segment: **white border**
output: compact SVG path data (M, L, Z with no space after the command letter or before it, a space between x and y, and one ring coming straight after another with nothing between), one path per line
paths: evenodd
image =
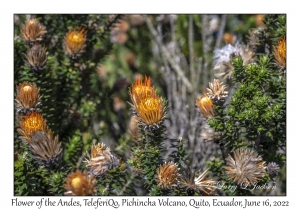
M271 201L280 200L290 202L290 207L299 208L299 194L297 191L300 182L295 179L299 174L298 159L297 154L299 154L299 139L297 133L299 126L297 118L299 115L299 88L296 86L299 82L299 75L300 69L296 62L300 59L297 51L299 46L299 17L297 4L290 1L264 1L260 0L244 1L236 0L232 1L220 0L207 1L193 0L168 1L154 0L144 1L140 0L132 1L125 0L121 1L79 1L75 0L71 1L59 1L55 0L49 1L35 1L24 0L20 1L1 1L0 5L1 11L0 25L1 29L0 35L1 47L0 53L1 63L0 71L2 76L0 85L1 95L1 119L0 123L2 152L0 152L1 168L1 187L0 205L4 207L3 209L16 209L12 207L13 191L13 118L13 30L13 13L104 13L108 14L113 13L154 13L158 14L171 13L179 14L192 13L211 13L215 14L226 13L233 13L237 14L248 13L287 13L287 42L288 66L287 79L288 83L287 118L287 157L288 161L287 166L287 196L275 197L248 197L247 199L262 201L268 199ZM17 197L21 200L33 200L38 201L42 197ZM191 197L171 197L171 199L176 199L188 202ZM196 199L204 199L212 201L215 197L200 197ZM230 200L234 197L218 197L219 200ZM147 207L127 207L132 209L149 208ZM79 209L74 207L65 207L62 209ZM120 200L124 197L108 197ZM244 197L235 197L235 199L244 200ZM61 197L49 199L58 201ZM222 207L225 209L231 209L234 207ZM152 197L152 199L157 201L158 197ZM77 200L82 200L83 198L76 197ZM93 206L85 209L95 209ZM147 199L147 197L137 198L140 199ZM180 209L177 207L171 207L175 209ZM39 209L37 207L29 209Z

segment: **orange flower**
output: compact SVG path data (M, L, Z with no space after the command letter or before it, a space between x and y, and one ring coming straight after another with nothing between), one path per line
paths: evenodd
M285 68L286 66L286 38L285 36L280 38L279 37L278 44L275 48L273 45L274 52L274 55L277 61L277 63L280 67Z
M198 105L199 110L206 118L210 118L215 115L215 113L213 109L214 107L214 105L212 101L206 93L205 95L201 96L196 102L197 107Z
M20 127L18 130L19 134L23 136L21 137L25 144L30 143L31 143L32 139L32 136L37 132L47 132L48 130L46 123L46 120L44 120L42 115L36 112L31 112L33 113L27 113L24 119L21 119L20 123Z
M91 175L89 176L85 170L82 174L78 169L76 172L71 172L73 173L68 174L67 178L67 182L64 186L65 189L69 191L64 193L64 194L68 196L85 196L96 195L96 185L97 181L95 180L93 175Z
M130 96L133 103L132 106L139 119L140 124L144 125L145 128L149 127L151 129L158 128L161 123L162 123L165 116L165 109L164 107L162 98L158 96L157 95L155 90L151 83L150 77L145 76L145 80L143 84L142 79L142 77L140 76L131 87L131 91L129 91Z
M77 31L75 26L74 31L70 30L69 31L66 35L64 39L64 49L66 53L67 54L74 59L80 56L84 51L86 39L87 30L83 30L85 29L81 26Z

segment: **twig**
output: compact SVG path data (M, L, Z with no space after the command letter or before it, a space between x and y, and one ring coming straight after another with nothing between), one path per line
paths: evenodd
M215 46L214 50L215 49L216 49L220 48L221 42L223 38L224 31L226 24L227 18L227 14L223 14L225 15L222 15L221 22L221 24L219 28L219 32L218 36Z
M221 43L222 41L225 28L227 19L227 14L223 14L225 15L222 15L221 20L221 24L219 28L218 39L217 37L216 43L214 48L215 50L219 48L220 48ZM214 78L214 71L211 71L211 78Z
M206 34L207 36L208 26L208 15L202 15L202 22L201 26L202 30L202 47L204 58L204 74L203 85L205 88L207 81L207 75L208 59L208 54L207 41Z
M192 89L195 90L195 82L196 78L194 64L194 38L193 21L193 15L189 15L189 52L189 56L190 74L190 80L192 85ZM192 121L194 114L193 104L195 99L195 91L193 91L190 98L190 107L193 108L189 110L191 110L190 120Z
M167 48L166 48L162 42L162 41L157 32L154 28L150 19L145 14L145 19L148 27L155 41L161 50L161 51L166 58L167 60L178 75L181 79L190 92L192 91L192 86L191 84L184 74L184 73L180 66L175 62Z
M123 195L123 194L127 187L131 184L133 177L132 175L130 178L120 191L121 192L117 193L118 196Z

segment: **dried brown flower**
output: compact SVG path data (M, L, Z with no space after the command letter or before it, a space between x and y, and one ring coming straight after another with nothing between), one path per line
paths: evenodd
M188 169L185 169L183 175L181 179L181 186L186 189L187 194L190 196L194 195L195 192L201 193L203 195L212 195L215 193L216 187L213 185L215 185L215 181L212 179L208 179L204 177L208 174L208 169L206 170L201 174L197 177L195 179L195 173L192 173L191 169L190 168L186 168Z
M268 162L267 169L266 167L268 173L272 176L277 176L280 170L280 167L274 162L270 162L269 164Z
M133 140L137 141L141 136L138 129L138 123L139 121L137 116L136 115L132 115L129 122L128 131L130 134Z
M41 46L40 44L35 44L35 45L27 50L27 54L25 56L27 60L25 62L31 69L32 71L36 72L41 71L46 67L47 59L47 55L46 48Z
M43 36L47 31L46 32L46 27L41 24L37 19L28 19L22 27L21 34L22 37L26 43L31 45L37 42L43 41L42 40Z
M214 70L216 70L219 72L215 75L218 77L222 77L224 79L229 78L229 80L232 76L232 73L234 69L234 67L232 64L232 59L236 56L241 57L243 61L243 65L248 65L248 64L253 62L254 61L253 56L254 56L254 52L250 48L248 45L242 44L237 43L235 46L228 44L221 49L216 49L214 52L214 64L215 62Z
M92 145L91 148L91 154L88 154L89 160L87 158L85 161L87 165L86 165L89 169L90 167L90 172L96 176L106 175L105 174L106 171L115 167L119 165L119 161L118 158L111 154L110 149L110 148L105 146L105 144L101 143L102 144L98 143L97 145Z
M36 132L32 137L30 144L28 144L29 148L33 154L32 157L34 159L38 162L38 164L46 166L48 168L52 168L58 165L59 165L61 159L63 154L62 151L61 142L59 142L58 137L58 136L53 137L53 133L49 130L46 132Z
M256 151L247 149L238 149L234 151L233 156L233 158L230 154L226 159L227 163L228 166L224 167L226 171L230 178L234 180L237 184L250 185L252 185L263 178L265 175L266 164L262 159L261 157Z
M177 186L179 179L179 170L178 165L172 162L168 162L170 163L165 163L158 168L157 171L157 180L158 186L164 189L169 189Z
M86 171L85 170L82 174L78 169L76 172L71 172L73 173L68 174L67 178L66 183L64 186L64 188L68 191L64 193L64 195L69 196L89 196L96 195L97 189L96 191L96 187L97 181L95 180L93 175L88 175Z
M115 112L118 112L124 110L126 108L126 104L125 103L120 96L115 96L113 99L113 108Z
M224 104L225 101L228 96L228 91L225 91L226 87L225 84L224 86L222 81L221 83L218 79L214 79L214 81L213 83L209 83L209 87L211 88L206 88L207 93L208 97L212 100L215 105L220 105Z

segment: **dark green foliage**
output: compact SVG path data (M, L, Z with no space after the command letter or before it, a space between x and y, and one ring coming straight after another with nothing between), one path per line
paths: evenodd
M27 196L35 196L48 193L47 192L48 180L43 178L47 176L48 172L48 171L45 167L37 166L33 159L30 157L28 149L27 151L25 148L23 154L19 154L17 159L18 160L14 162L14 171L15 169L14 178L14 191L16 196L26 195Z
M241 58L237 57L233 59L233 64L234 68L233 75L233 79L236 89L227 107L216 107L217 113L215 117L209 120L209 124L216 131L220 131L222 141L221 146L223 154L223 160L231 152L241 147L254 148L262 156L264 161L269 162L278 162L281 166L285 165L286 128L286 74L275 65L274 57L271 53L270 55L258 55L255 63L244 66ZM272 32L272 37L284 36L285 28L285 19L283 16L267 15L266 17L267 31ZM216 158L211 164L211 169L220 177L223 182L227 182L228 180L222 171L222 166L224 162ZM267 183L271 180L266 176L260 183ZM242 191L237 191L235 195L242 195ZM279 33L273 33L275 29ZM231 194L226 191L225 193Z
M54 195L59 196L63 195L63 194L65 191L64 187L65 181L65 177L67 176L67 172L69 171L62 171L64 170L57 172L53 172L50 174L49 181L49 185L50 187L49 192Z
M175 151L172 152L170 156L172 159L173 157L173 162L178 163L179 167L180 168L184 167L184 164L188 164L187 155L188 155L186 150L184 149L183 144L184 140L182 139L174 139L172 140L171 141L171 148L175 148Z

